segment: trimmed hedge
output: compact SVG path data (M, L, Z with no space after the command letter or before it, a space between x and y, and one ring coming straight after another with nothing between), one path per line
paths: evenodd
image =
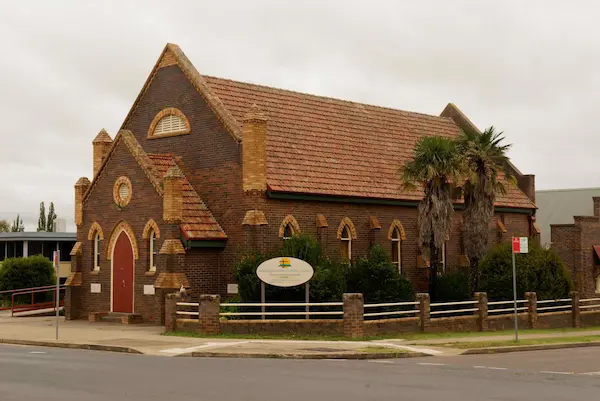
M55 277L54 268L50 260L41 255L24 258L9 258L4 260L0 266L0 291L47 286L55 284ZM42 294L44 298L47 295Z

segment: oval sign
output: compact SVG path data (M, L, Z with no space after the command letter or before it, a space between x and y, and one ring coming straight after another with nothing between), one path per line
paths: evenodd
M258 266L256 273L260 280L267 284L280 287L288 287L297 286L305 283L311 279L314 273L312 266L303 260L289 257L279 257L265 261Z

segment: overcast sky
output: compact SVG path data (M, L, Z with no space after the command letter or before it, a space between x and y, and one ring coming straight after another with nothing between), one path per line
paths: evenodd
M102 127L114 136L166 42L178 43L201 73L424 113L439 114L448 102L453 102L482 129L494 124L514 146L509 155L522 172L536 174L537 189L600 186L599 147L596 118L600 104L600 3L592 1L517 0L507 1L399 1L306 1L224 1L132 1L0 0L0 40L3 44L0 59L0 217L12 220L18 212L25 216L26 228L34 230L40 201L54 201L59 217L66 217L73 231L73 185L80 176L92 177L92 140Z

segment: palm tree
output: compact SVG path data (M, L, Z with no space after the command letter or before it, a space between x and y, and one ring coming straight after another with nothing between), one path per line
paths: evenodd
M463 224L465 254L469 258L470 266L470 283L472 292L476 290L478 283L478 264L487 252L489 225L494 213L494 205L497 193L506 194L506 189L501 179L502 175L510 182L515 180L505 168L508 158L506 154L512 144L502 144L504 138L502 132L498 133L491 126L482 133L474 131L464 132L458 140L458 149L464 162L466 180L462 187L464 202Z
M456 142L450 139L436 136L428 136L420 139L416 144L414 150L414 159L404 165L401 170L403 189L413 189L421 185L424 195L418 206L418 245L422 254L430 259L430 293L435 295L437 274L442 261L441 251L451 224L455 194L456 184L460 179L463 169Z

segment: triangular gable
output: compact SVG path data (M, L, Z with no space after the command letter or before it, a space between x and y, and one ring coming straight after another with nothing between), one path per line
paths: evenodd
M152 82L155 75L160 68L175 65L179 67L216 115L236 141L241 143L242 137L242 128L218 97L214 94L210 87L183 52L177 45L170 43L166 45L132 106L123 123L120 129L124 129L129 121L148 88Z

